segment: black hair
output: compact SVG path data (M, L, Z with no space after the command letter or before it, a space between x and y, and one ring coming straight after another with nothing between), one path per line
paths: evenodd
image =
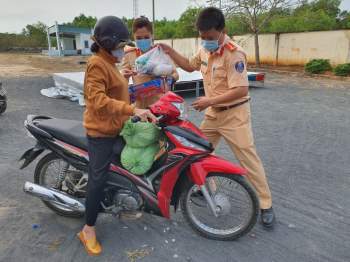
M153 29L152 24L147 17L143 16L137 18L133 21L132 28L133 33L134 33L139 29L145 27L149 32L153 33Z
M207 8L206 8L201 11L200 12L196 21L196 26L198 31L202 31L205 32L214 29L218 31L222 31L225 27L225 19L224 15L220 9L213 7L209 7Z
M90 48L91 52L96 53L98 52L100 48L96 42L94 42L91 46Z

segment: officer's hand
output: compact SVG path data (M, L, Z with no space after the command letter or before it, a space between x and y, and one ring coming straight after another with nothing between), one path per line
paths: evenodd
M168 54L173 51L173 48L170 46L166 44L162 43L158 43L157 46L160 46L166 54Z
M121 72L126 79L127 77L127 79L132 76L137 74L137 72L133 70L127 69L123 69Z
M152 114L150 110L146 109L143 109L135 108L134 112L134 116L137 116L141 118L141 121L147 122L145 121L151 120L152 123L156 123L157 122L157 118Z
M206 97L200 97L196 99L192 104L192 105L196 110L201 111L205 110L207 108L212 105L212 102L210 98Z

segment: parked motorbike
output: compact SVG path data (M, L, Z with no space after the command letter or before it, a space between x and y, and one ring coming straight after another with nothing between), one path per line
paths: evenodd
M219 240L233 240L248 233L256 223L259 207L258 199L255 192L245 178L246 170L212 154L213 148L200 130L188 120L184 119L185 105L183 98L171 92L167 92L161 99L150 107L151 112L159 119L157 124L162 132L163 153L154 163L151 169L144 176L137 176L124 169L120 163L120 150L116 150L114 159L110 166L109 176L104 191L104 196L101 206L102 212L117 215L125 211L143 211L170 219L170 206L174 206L176 212L179 206L188 224L198 233L207 238ZM33 196L40 198L48 208L60 215L68 217L80 217L84 215L85 209L85 200L88 178L87 172L89 161L85 131L80 121L57 119L44 116L29 115L24 123L29 135L37 139L37 145L25 152L21 158L24 162L21 169L26 167L35 159L45 151L50 152L37 163L34 175L34 183L28 182L24 183L24 191ZM133 121L140 120L133 117Z
M7 101L6 90L2 87L2 83L0 81L0 114L2 114L6 111L7 107Z

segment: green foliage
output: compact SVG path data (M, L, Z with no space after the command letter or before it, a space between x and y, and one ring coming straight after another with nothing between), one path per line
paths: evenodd
M23 29L21 34L0 33L0 51L5 51L16 48L43 48L47 47L47 42L46 25L41 22L35 23L37 24L28 25Z
M305 66L305 71L309 73L317 74L321 74L327 71L330 71L332 68L329 62L329 60L325 59L312 59L314 60L310 60Z
M249 31L248 27L238 15L237 15L235 16L234 16L227 18L226 23L226 28L228 35L232 36L233 35L240 35L244 34Z
M133 19L129 19L125 17L122 17L123 22L127 25L129 32L132 33L132 27Z
M338 25L339 29L350 29L350 12L348 11L343 11L343 13L342 11L338 17Z
M199 8L188 8L180 17L177 23L175 37L180 38L184 38L197 36L198 34L195 24L197 17L201 9Z
M310 6L310 10L316 12L320 10L322 10L330 17L337 17L340 12L340 8L339 7L342 1L343 0L315 0L317 1L313 1L308 5Z
M307 10L302 13L302 14L279 17L274 18L270 23L269 26L265 31L273 33L295 32L314 31L319 31L336 29L336 19L328 16L323 10L319 10L314 12Z
M165 18L161 19L163 20L157 21L156 20L155 29L155 37L158 39L169 39L174 38L176 37L177 23L175 20L168 20Z
M350 76L350 63L346 63L348 64L341 64L335 67L333 71L335 75L340 76Z
M83 15L85 14L80 14L80 15L74 18L72 22L66 23L65 24L65 25L69 25L77 27L88 28L93 28L95 25L97 21L97 19L96 17L88 16Z
M303 1L299 6L294 9L289 9L283 10L274 15L270 22L263 28L261 32L275 33L292 32L319 31L339 29L346 27L347 12L343 13L343 17L339 19L340 11L339 7L341 0L316 0L311 2L307 1Z

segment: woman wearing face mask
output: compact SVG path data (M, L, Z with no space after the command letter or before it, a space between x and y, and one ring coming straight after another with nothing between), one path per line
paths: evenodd
M135 61L139 56L148 51L153 47L153 30L152 23L146 17L142 16L135 19L132 26L133 35L136 43L136 47L129 47L129 46L125 48L125 56L123 60L122 67L122 73L126 79L132 78L134 84L140 84L152 80L153 78L152 76L144 74L137 74L135 71ZM146 108L153 103L159 99L159 96L153 96L155 97L148 98L138 99L135 104L137 108ZM173 81L177 81L179 77L175 69L172 75Z
M99 255L102 249L96 238L95 225L106 180L113 152L112 148L118 140L118 134L122 127L124 122L131 116L135 115L144 120L151 119L156 120L153 114L148 110L138 109L130 105L128 89L128 84L123 76L118 70L115 64L121 61L124 55L124 47L129 41L129 33L125 25L119 18L112 16L107 16L98 20L94 29L93 44L90 49L95 53L88 61L85 75L84 86L84 95L86 106L84 114L84 125L87 131L89 160L89 175L86 204L86 224L78 236L89 255Z

